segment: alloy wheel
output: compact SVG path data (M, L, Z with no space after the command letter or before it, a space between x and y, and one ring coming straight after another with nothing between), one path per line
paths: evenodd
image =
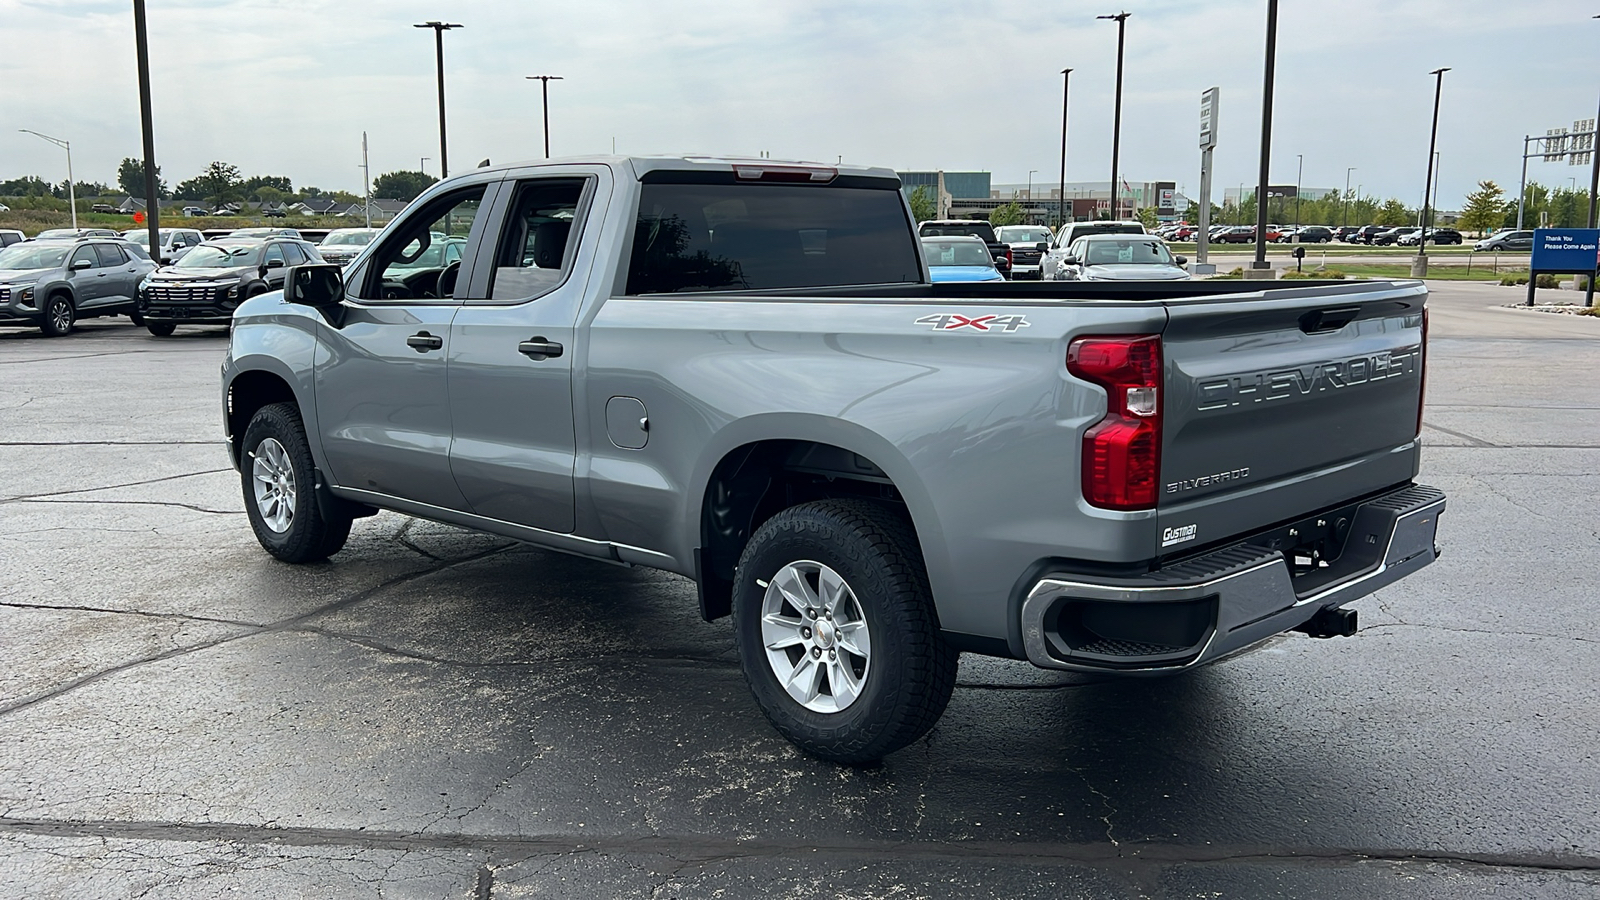
M819 562L804 560L785 564L765 586L761 619L762 640L771 670L790 697L812 712L833 713L846 709L859 698L870 670L871 640L867 621L854 591L835 570Z
M252 480L257 511L265 527L278 534L286 533L293 523L297 490L295 477L288 453L278 440L268 437L259 444L252 458Z

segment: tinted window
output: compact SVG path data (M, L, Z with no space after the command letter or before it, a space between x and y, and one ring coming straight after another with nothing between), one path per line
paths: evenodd
M125 256L120 249L113 245L105 244L99 244L94 246L99 256L101 265L105 267L114 267L122 265L125 260Z
M988 223L969 223L943 224L923 223L919 229L919 234L923 236L975 236L991 242L996 240L994 230Z
M626 291L631 294L734 289L776 289L836 285L918 282L923 278L919 254L899 191L892 189L754 184L643 184Z
M92 266L99 266L100 264L97 255L92 246L84 246L77 249L73 254L71 260L71 264L75 265L82 261L86 261Z
M304 264L307 260L305 255L297 245L291 244L283 244L282 248L285 261L287 266L296 266Z
M922 245L924 254L930 266L993 266L993 258L986 245L971 241L924 239Z
M267 249L263 261L263 265L267 264L274 260L284 261L283 245L279 244L272 244Z
M521 300L534 298L560 283L569 264L571 236L584 183L578 179L553 179L527 182L521 185L497 245L496 265L490 289L490 300Z

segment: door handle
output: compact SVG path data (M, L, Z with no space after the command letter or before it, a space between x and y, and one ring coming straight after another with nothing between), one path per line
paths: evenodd
M518 343L518 352L535 360L544 360L550 358L560 357L565 352L562 344L548 340L541 336L537 336L527 341Z
M420 353L443 348L443 337L432 335L428 331L423 331L406 338L407 345L415 349Z

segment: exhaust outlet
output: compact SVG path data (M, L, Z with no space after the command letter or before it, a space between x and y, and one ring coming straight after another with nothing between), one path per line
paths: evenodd
M1354 635L1358 628L1358 615L1356 610L1334 607L1322 608L1308 621L1294 629L1315 638L1349 637Z

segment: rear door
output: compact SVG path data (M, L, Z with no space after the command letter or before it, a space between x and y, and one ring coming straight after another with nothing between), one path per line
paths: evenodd
M1169 323L1163 335L1165 394L1162 403L1163 442L1159 507L1163 538L1160 555L1179 554L1351 501L1411 480L1417 472L1426 289L1419 284L1373 283L1329 288L1274 289L1249 299L1169 301Z
M492 214L501 227L485 239L461 296L464 303L454 319L448 358L450 403L453 419L451 470L474 514L562 534L575 530L575 441L572 371L578 348L575 327L594 250L579 239L586 221L599 218L592 198L609 196L609 175L604 167L569 167L554 175L531 174L505 182L500 209ZM608 186L596 192L602 178Z

